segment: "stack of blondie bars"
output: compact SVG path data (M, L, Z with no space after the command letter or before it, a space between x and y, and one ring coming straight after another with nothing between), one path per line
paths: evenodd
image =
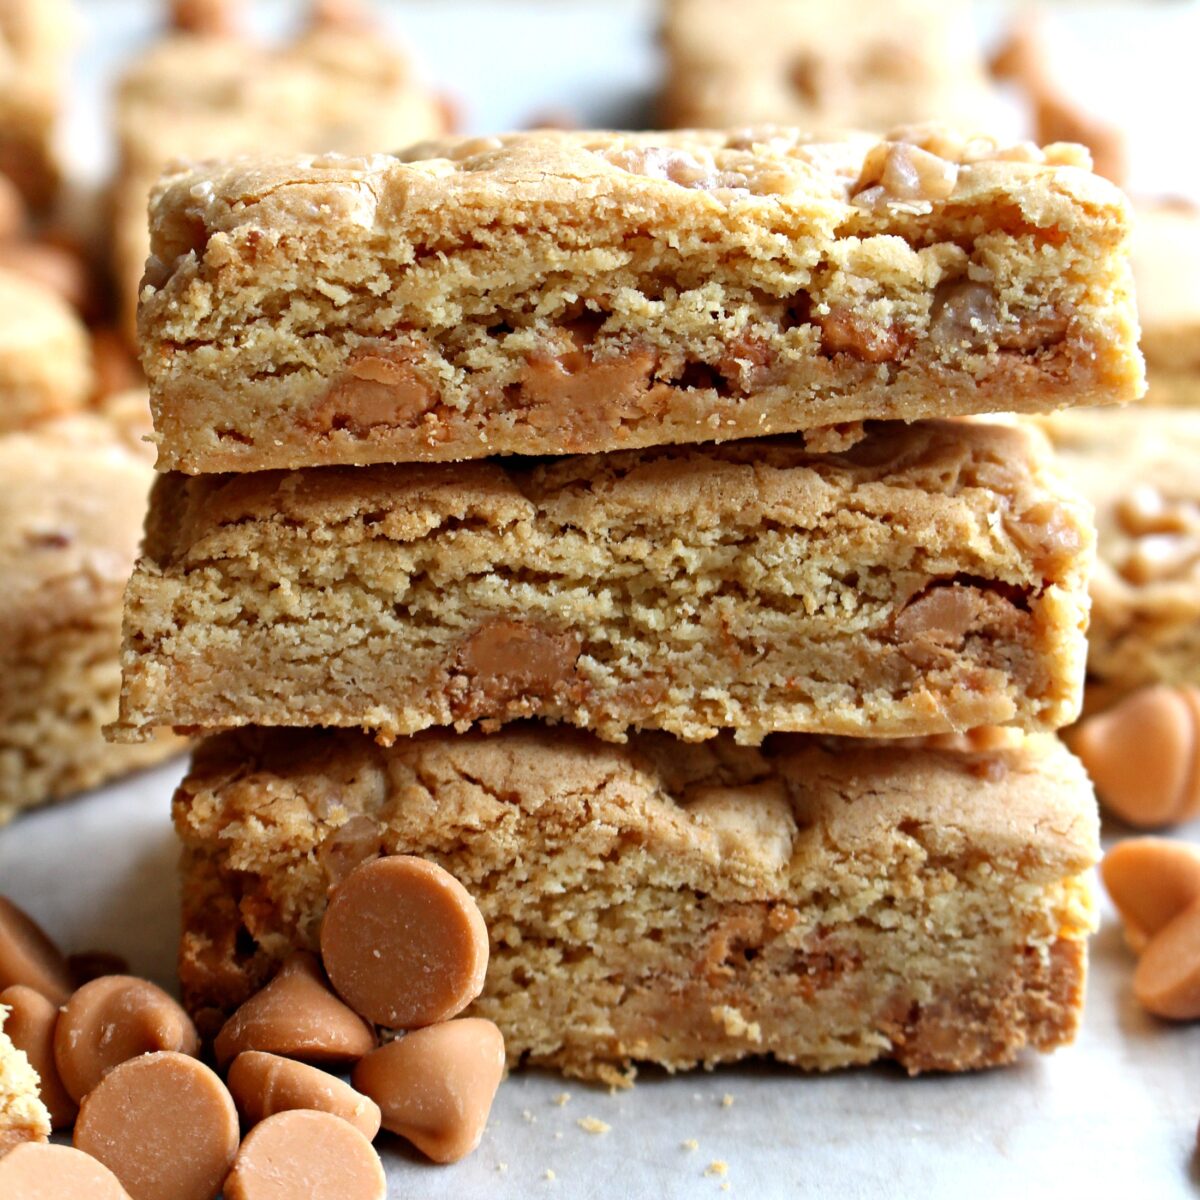
M479 901L493 941L487 985L474 1010L500 1024L510 1057L614 1081L639 1060L677 1068L759 1054L818 1069L890 1057L912 1070L976 1068L1070 1040L1079 1017L1092 905L1086 874L1097 854L1096 806L1082 768L1053 736L1079 709L1094 534L1089 507L1061 482L1037 431L962 416L1130 400L1142 390L1123 198L1073 147L1006 146L928 128L820 141L780 128L731 134L534 133L421 145L398 156L243 161L181 171L158 189L140 321L160 458L142 559L127 592L121 736L165 725L208 733L174 802L185 850L182 973L186 1002L210 1026L262 983L294 946L314 947L329 886L378 853L416 853L445 865Z

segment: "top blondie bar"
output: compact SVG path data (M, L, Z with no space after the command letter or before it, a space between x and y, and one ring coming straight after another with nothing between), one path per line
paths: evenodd
M196 473L337 464L469 459L498 454L562 454L806 431L818 449L854 441L861 421L1046 409L1133 400L1145 387L1127 251L1129 207L1119 190L1090 171L1086 152L1075 146L1007 146L923 126L879 137L849 134L825 141L788 129L633 134L540 132L423 144L396 156L251 160L192 167L164 180L151 206L152 250L141 294L140 326L161 468Z

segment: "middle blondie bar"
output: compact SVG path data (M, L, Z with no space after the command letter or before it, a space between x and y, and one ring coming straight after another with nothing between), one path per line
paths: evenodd
M777 730L894 737L1012 723L1033 731L1059 728L1077 715L1084 664L1088 578L1094 548L1089 509L1054 476L1046 443L1035 431L963 421L874 426L849 452L816 454L789 439L631 452L552 461L342 468L232 476L161 476L153 497L144 555L127 593L121 729L127 737L157 724L210 729L250 724L365 727L385 741L435 725L495 724L528 715L566 722L620 741L631 728L658 728L695 742L730 728L747 744Z

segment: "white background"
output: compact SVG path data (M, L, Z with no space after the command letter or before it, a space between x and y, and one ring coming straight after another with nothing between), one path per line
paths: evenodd
M430 1167L393 1138L382 1143L394 1197L535 1196L684 1196L939 1197L1195 1196L1200 1178L1191 1160L1200 1105L1200 1030L1159 1024L1139 1013L1128 994L1132 964L1113 919L1095 940L1085 1031L1078 1045L1046 1059L1028 1056L1011 1069L973 1076L910 1080L889 1067L813 1078L771 1067L736 1068L672 1078L647 1070L633 1091L614 1095L542 1073L523 1073L504 1082L480 1151L453 1168ZM652 4L635 1L428 0L386 7L422 60L429 80L460 99L470 131L520 127L538 115L567 112L587 124L629 124L644 120L658 67ZM0 889L31 910L70 950L106 948L125 954L135 970L172 987L177 930L176 849L168 818L169 797L182 768L176 764L21 821L0 833ZM1134 134L1134 185L1142 191L1200 194L1195 132L1197 7L1162 0L1124 8L1076 3L1055 7L1056 58L1078 92L1095 110L1121 120ZM66 145L80 173L98 178L109 159L105 89L114 67L152 33L155 8L135 0L89 3ZM612 1125L606 1135L588 1135L575 1124L588 1115ZM268 26L299 6L263 5ZM996 8L978 18L981 37L997 29ZM704 1174L717 1159L729 1165L725 1177ZM572 1097L564 1107L552 1102L564 1089Z

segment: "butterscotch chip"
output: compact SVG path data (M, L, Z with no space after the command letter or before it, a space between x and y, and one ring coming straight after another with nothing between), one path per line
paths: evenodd
M414 856L394 855L363 863L334 889L321 928L321 952L332 985L355 1010L378 1024L397 1029L412 1029L449 1020L468 1006L482 991L488 960L487 928L472 895L442 867Z
M217 1074L196 1059L176 1052L159 1052L128 1060L115 1067L84 1100L74 1130L73 1145L97 1158L113 1172L134 1200L213 1200L232 1166L239 1144L238 1116L232 1098Z
M1160 1017L1179 1020L1200 1019L1200 905L1194 904L1173 918L1151 938L1143 952L1134 975L1133 988L1135 999L1148 1011Z
M59 1129L70 1126L76 1117L77 1105L63 1085L55 1062L54 1035L60 1009L55 1003L34 989L21 985L15 985L0 991L0 1006L7 1006L10 1011L4 1023L4 1032L18 1049L22 1050L39 1078L39 1097L50 1113L52 1128Z
M348 1122L369 1140L373 1140L381 1127L381 1113L374 1101L356 1091L340 1079L318 1068L273 1054L255 1051L248 1051L238 1055L229 1069L227 1083L244 1123L248 1126L285 1111L300 1109L327 1112Z
M1200 848L1183 842L1161 838L1146 837L1122 841L1106 854L1101 864L1101 877L1124 924L1126 939L1134 950L1140 953L1152 937L1175 917L1200 899Z
M314 955L299 952L289 959L269 984L239 1008L221 1029L213 1045L219 1065L225 1066L243 1051L258 1050L321 1063L350 1063L370 1051L377 1044L374 1032L366 1022L329 991Z
M1196 768L1200 749L1200 688L1159 686L1139 690L1108 711L1081 721L1070 743L1086 767L1105 806L1123 820L1141 829L1181 822L1200 812L1200 772Z
M65 1002L72 989L70 973L63 955L36 922L9 900L0 895L0 990L19 983L33 988L58 1004Z
M386 1045L364 1058L353 1071L353 1085L380 1104L385 1128L404 1137L435 1162L447 1163L459 1160L478 1147L505 1065L504 1039L498 1028L489 1020L466 1018L422 1028Z
M7 1200L130 1200L130 1196L113 1173L103 1164L88 1154L71 1147L51 1144L24 1143L0 1158L0 1195Z
M171 24L179 31L206 36L235 36L241 32L236 13L240 6L230 0L172 0L170 7Z
M88 983L73 994L59 1016L55 1033L55 1058L63 1084L75 1101L82 1101L111 1070L128 1059L158 1051L171 1051L194 1057L199 1051L199 1038L191 1020L175 1000L151 982L130 976L105 976Z
M244 1141L224 1190L225 1200L385 1200L387 1184L380 1158L365 1136L353 1127L329 1113L297 1110L276 1114L255 1127Z

